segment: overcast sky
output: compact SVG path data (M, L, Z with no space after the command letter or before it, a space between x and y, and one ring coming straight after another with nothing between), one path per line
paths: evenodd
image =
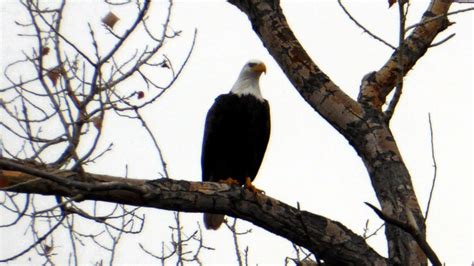
M179 62L192 41L194 29L198 29L197 42L189 63L175 86L143 113L160 143L172 178L196 181L200 180L200 153L205 114L217 95L228 92L245 62L252 58L258 58L267 64L267 74L261 78L262 94L270 101L272 118L272 134L266 157L255 183L258 188L265 190L267 195L294 206L299 202L302 209L342 222L356 233L362 234L367 219L370 219L370 228L375 230L382 222L362 203L366 201L378 205L366 170L361 160L345 139L306 104L291 85L251 28L246 16L234 7L222 1L188 1L175 2L171 24L174 29L182 31L181 37L169 43L167 54ZM405 162L410 171L419 202L424 211L426 206L433 175L428 113L432 116L436 157L438 165L438 179L427 224L428 240L441 259L449 265L467 265L474 259L473 236L472 101L473 79L473 14L463 13L450 18L455 24L441 34L441 38L456 32L456 36L443 45L430 49L406 77L403 94L391 123L392 129ZM283 10L295 34L318 66L351 97L357 97L360 81L364 75L381 67L391 55L391 50L362 32L344 14L335 1L282 1ZM114 143L114 152L92 169L96 172L124 176L125 163L129 165L129 177L151 179L159 177L160 164L156 163L156 153L139 124L111 116L104 125L107 138L101 144ZM137 242L160 251L161 241L168 241L167 229L171 221L169 212L148 209L145 233L125 240L120 247L117 262L128 263L136 262L153 263L153 258L139 252ZM398 15L396 8L388 9L386 1L373 0L369 1L346 1L348 9L369 29L393 44L397 43ZM240 229L254 228L252 233L241 237L241 245L250 247L250 264L283 264L285 256L292 256L293 249L286 240L241 221ZM65 32L81 41L79 32L86 27L86 21L95 23L111 10L121 19L115 28L119 31L127 28L127 11L120 7L108 7L95 1L72 1L73 5L66 9ZM2 65L21 58L20 49L30 49L31 45L16 36L14 20L21 11L15 1L1 1ZM202 262L235 263L231 235L225 228L215 232L207 232L204 237L207 244L218 250L203 254ZM6 234L2 229L0 257L6 257L22 247L11 242L16 232ZM428 1L412 1L407 25L416 23L428 5ZM383 232L368 241L381 254L386 255L386 244ZM197 220L201 222L202 214L184 214L185 224L192 233ZM150 15L164 13L162 2L156 2ZM99 259L100 255L90 251L86 256ZM453 10L470 5L453 5ZM6 80L2 77L2 88Z

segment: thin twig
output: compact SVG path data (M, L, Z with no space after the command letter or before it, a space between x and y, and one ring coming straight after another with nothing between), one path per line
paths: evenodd
M29 184L41 181L41 178L36 178L28 180L24 182L23 182L10 186L5 187L1 187L0 190L9 191L11 191L18 188L19 187L26 185L31 185Z
M184 265L183 258L183 245L184 245L182 237L182 231L183 229L181 225L180 212L174 212L175 219L176 225L176 230L177 240L176 247L177 253L176 253L178 258L177 265L181 265L182 266Z
M25 254L35 247L37 245L41 243L42 242L56 230L63 221L65 217L66 216L62 216L62 217L51 229L42 236L40 237L33 243L27 248L15 255L5 259L0 259L0 262L6 262L14 260L19 257Z
M373 232L369 234L367 234L368 232L368 227L366 232L364 232L363 238L366 240L376 235L377 235L377 233L386 225L383 223Z
M340 0L338 0L338 2L340 6L348 17L351 20L360 28L365 32L375 39L389 47L394 50L397 48L386 41L374 34L369 30L357 21L350 13L345 7L342 3L342 1Z
M71 216L67 216L66 223L66 227L68 231L69 235L70 243L71 243L72 251L70 254L70 261L71 263L71 258L74 262L74 264L70 263L68 264L70 265L78 265L79 263L78 258L77 254L78 255L75 237L74 236L74 215L69 215Z
M304 230L306 236L309 242L313 247L313 241L310 233L309 232L305 222L303 218L302 212L300 208L300 203L298 202L297 201L298 217ZM315 257L318 264L319 265L321 265L321 262L318 256L314 253L313 252L314 257ZM315 250L314 248L313 250Z
M2 224L1 223L0 228L8 227L12 226L16 224L20 221L20 219L24 217L30 205L30 195L26 193L25 198L26 198L23 210L19 211L18 206L16 209L16 211L11 211L18 214L16 219L12 222L8 224ZM15 207L17 206L16 204L9 194L10 193L5 193L5 194L12 202ZM4 207L6 207L3 201L1 205Z
M33 215L34 216L44 213L52 211L57 208L63 207L67 205L69 203L75 201L81 200L84 196L85 195L79 194L73 197L72 197L65 201L63 201L56 205L47 209L34 212Z
M405 26L407 13L405 11L405 1L398 1L399 13L399 39L397 52L398 54L397 58L398 70L398 78L394 94L390 102L388 107L385 112L385 118L387 122L390 121L394 113L396 107L401 97L404 83L403 81L404 77L403 57L404 55L404 43L406 31Z
M43 21L50 29L52 31L58 36L84 58L90 65L95 66L97 64L93 61L82 51L73 43L67 38L59 32L58 32L54 26L50 24L46 18L45 19L41 12L39 12L40 11L38 6L36 5L31 1L29 1L31 5L35 7L35 8L39 11L37 12L39 16ZM37 31L38 33L41 31Z
M452 38L457 34L453 33L451 34L447 37L443 39L442 40L435 43L433 43L429 46L431 47L435 47L445 43L446 42Z
M135 112L137 119L139 119L142 125L145 129L149 135L153 142L156 149L158 153L159 158L162 165L163 170L165 179L166 178L169 178L169 172L168 174L167 164L162 151L155 136L144 119L141 115L138 109L136 109Z
M426 209L425 216L424 221L425 219L425 224L428 217L429 211L434 190L437 177L437 164L435 155L434 144L434 135L432 125L431 115L432 114L428 113L429 126L430 130L431 151L431 153L433 164L434 171L433 176L432 184Z
M243 262L237 236L238 235L236 227L237 220L235 217L231 226L226 220L225 224L230 231L231 231L233 238L234 248L237 259L238 264L239 266L243 266L244 265Z
M367 202L364 203L369 206L382 220L401 229L412 236L419 246L423 251L433 265L438 266L442 266L441 262L434 251L431 247L427 242L423 234L416 228L412 225L398 220L387 215L373 205Z
M419 26L433 21L439 19L444 18L448 16L456 14L470 11L474 11L474 7L470 7L470 8L463 9L446 13L447 14L443 14L433 17L432 17L423 21L410 26L406 28L406 31L408 31L411 29Z

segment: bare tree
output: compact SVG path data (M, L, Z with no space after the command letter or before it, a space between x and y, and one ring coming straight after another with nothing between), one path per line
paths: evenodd
M34 31L23 35L38 39L36 47L24 55L24 59L8 65L3 73L12 85L1 90L3 113L1 124L15 140L15 144L3 143L3 156L0 160L0 187L5 191L2 208L17 215L16 219L3 227L14 227L23 219L31 219L32 244L23 251L2 261L12 260L35 248L52 265L55 241L51 234L62 225L69 230L73 251L70 259L77 264L76 249L78 239L88 238L111 253L110 265L113 261L116 243L124 233L140 233L144 218L136 214L136 209L124 205L157 208L176 211L220 213L249 221L294 243L297 254L296 262L308 261L311 252L317 262L336 265L426 265L428 258L434 266L442 264L427 241L425 219L414 192L411 178L390 128L390 121L403 90L403 78L432 45L438 34L449 27L448 14L452 1L432 0L419 23L411 27L405 25L405 18L409 5L408 1L397 1L400 15L400 37L397 45L390 45L395 51L381 68L363 77L358 98L353 100L317 66L296 38L288 24L278 1L258 0L228 0L247 15L255 32L304 100L343 136L357 152L367 169L381 208L368 204L386 224L385 229L389 253L387 259L374 251L364 239L337 221L293 207L265 195L259 195L225 184L194 182L170 179L156 138L140 113L170 88L179 75L187 59L176 69L170 59L160 52L165 43L180 35L169 27L170 3L167 17L158 31L147 24L150 2L122 3L136 6L136 18L130 26L120 32L114 29L115 14L110 13L102 19L105 31L116 43L105 48L99 40L98 28L88 24L92 49L86 49L71 40L61 27L65 2L53 8L44 8L37 1L22 2L30 16L29 21L18 24ZM112 143L104 149L99 149L103 120L110 113L138 120L152 139L162 164L162 178L154 180L128 178L127 172L122 177L90 173L87 168L112 148ZM182 239L195 239L203 248L202 237L181 235L180 217L176 216L174 247L170 253L162 252L157 258L163 262L169 254L177 254L180 265L184 263ZM78 232L74 226L74 217L81 217L103 225L103 231L97 234ZM139 30L144 31L150 44L134 49L125 49L125 41L133 37ZM36 194L56 196L56 201L43 210L36 210L34 198ZM118 203L105 213L96 207L76 202L89 201ZM132 90L124 84L134 76L148 89L146 98L143 90ZM34 77L12 76L12 69L27 66L35 71ZM164 86L150 74L151 69L171 73ZM39 234L34 226L44 216L49 224L45 233ZM244 264L238 242L234 240L240 265ZM105 236L113 242L106 246L98 238ZM56 131L45 130L45 125L56 125Z
M172 2L160 9L165 16L160 20L149 15L152 3L148 1L125 1L106 4L119 6L134 17L122 19L131 21L129 25L120 25L121 18L111 11L87 25L88 35L80 35L63 29L63 25L75 17L65 17L66 1L55 2L25 0L20 2L26 15L16 22L21 31L20 36L37 42L31 50L23 52L23 59L8 64L2 73L11 85L1 89L1 126L4 131L0 148L2 159L9 158L26 165L40 169L48 166L58 170L69 169L80 175L81 182L89 182L86 168L101 160L103 156L113 150L113 143L104 144L103 124L106 116L116 116L139 121L139 125L147 132L157 152L156 162L162 165L161 177L168 178L167 167L156 138L141 115L142 110L148 107L173 86L190 56L194 43L189 44L190 48L183 61L176 64L163 51L169 42L179 36L180 32L172 29L170 25ZM33 250L45 259L45 263L54 264L55 249L54 232L64 229L69 236L70 255L68 263L79 264L77 253L84 245L95 245L110 254L109 261L101 261L97 263L113 263L117 246L123 234L139 234L144 226L144 216L137 207L131 208L122 204L78 203L85 199L81 192L66 198L58 193L53 201L30 194L7 193L2 193L2 209L17 216L14 220L2 225L2 229L20 226L29 218L26 229L31 235L31 243L18 253L0 260L10 261ZM177 255L179 262L186 259L182 253L182 246L186 241L181 239L182 229L176 229L178 240L171 241L172 255ZM102 226L97 230L82 230L75 222L84 218ZM2 177L2 189L13 192L19 186ZM198 240L198 230L189 238ZM179 214L176 214L177 228L179 228ZM129 172L124 169L124 179ZM33 185L39 180L28 182ZM7 168L1 167L3 174Z

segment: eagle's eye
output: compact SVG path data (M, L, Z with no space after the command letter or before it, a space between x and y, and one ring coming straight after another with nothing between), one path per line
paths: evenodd
M249 67L253 67L257 65L257 63L256 63L251 62L249 63L248 64Z

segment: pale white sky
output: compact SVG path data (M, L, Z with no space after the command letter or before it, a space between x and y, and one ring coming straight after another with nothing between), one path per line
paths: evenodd
M375 229L382 223L363 202L377 203L364 165L345 139L332 128L301 99L254 33L245 15L234 7L222 1L177 1L174 7L171 26L177 30L182 30L182 37L171 42L165 53L179 62L192 41L194 29L198 29L197 43L190 61L176 85L143 113L163 149L172 178L200 181L200 152L205 114L216 96L229 90L244 63L251 58L257 58L267 63L267 75L261 78L262 93L269 100L272 110L272 134L265 160L255 184L270 196L294 206L298 201L303 209L342 222L355 232L362 234L366 220L370 218L370 228ZM468 265L473 259L473 179L472 163L473 15L459 14L450 19L456 23L440 36L456 33L455 37L443 45L430 49L407 76L402 97L392 121L392 129L404 159L410 171L420 205L425 209L433 175L429 134L428 111L432 115L438 171L438 179L428 221L428 240L441 259L449 265ZM346 17L335 1L282 1L283 10L293 30L314 61L347 93L353 97L357 96L361 78L369 72L379 69L390 56L391 50L366 35ZM107 174L123 175L127 163L130 177L154 179L160 170L156 154L141 125L111 115L104 125L107 138L100 143L105 147L110 142L114 142L114 151L90 170ZM116 263L153 263L154 259L138 250L138 242L157 252L161 251L161 241L169 241L167 230L173 216L169 212L146 209L147 223L144 233L122 240ZM250 246L250 265L283 264L285 256L293 256L293 249L286 240L244 222L239 222L242 229L253 228L252 234L240 237L242 247ZM348 9L367 27L393 44L397 42L397 9L388 9L386 1L346 1ZM121 18L115 27L119 31L128 27L127 11L117 7L109 8L94 1L73 1L73 5L66 10L64 29L70 27L68 36L87 45L88 38L76 33L86 29L85 20L94 23L111 10ZM15 36L15 28L13 22L20 12L15 1L4 1L1 5L2 29L1 66L21 57L20 49L30 49L31 44ZM218 250L203 253L202 260L207 263L236 263L231 236L227 229L214 232L205 232L205 242ZM2 232L0 257L11 255L23 246L10 241L18 232ZM407 25L417 22L429 1L413 1ZM385 255L386 247L383 232L368 241L379 252ZM201 222L202 214L184 214L185 225L192 234L197 220ZM101 257L97 249L84 252L82 262L91 262ZM163 14L162 5L158 1L150 14ZM453 9L462 8L469 5L453 5Z

